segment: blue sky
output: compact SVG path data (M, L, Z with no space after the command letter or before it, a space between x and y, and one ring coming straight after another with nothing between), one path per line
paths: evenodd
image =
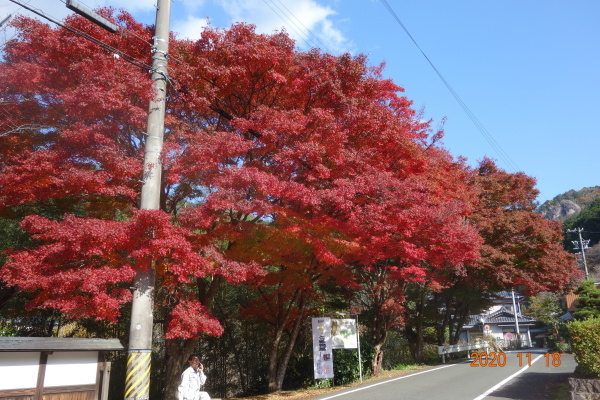
M485 156L496 159L501 167L511 172L522 171L537 179L540 203L568 190L600 185L600 128L600 2L596 0L455 0L387 1L418 45L419 49L380 0L172 0L171 28L182 36L193 38L198 36L208 17L212 26L226 27L234 22L243 21L255 24L261 33L283 28L297 40L298 48L319 47L334 54L348 53L368 55L371 65L386 63L385 76L406 89L405 94L435 127L446 117L444 145L453 155L466 157L472 165ZM126 9L142 22L153 23L155 15L155 0L78 0L91 8L107 5ZM61 0L22 0L60 20L68 13ZM475 124L423 55L422 50L479 122ZM19 12L19 7L7 0L0 0L0 20L10 13ZM0 43L11 37L11 32L3 29L0 33Z

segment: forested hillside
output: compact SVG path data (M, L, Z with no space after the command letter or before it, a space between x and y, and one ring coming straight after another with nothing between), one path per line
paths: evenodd
M567 192L559 195L538 207L538 212L542 213L547 219L561 221L565 232L565 239L564 244L566 249L573 253L580 253L579 246L575 246L574 241L579 242L579 235L575 232L566 232L569 230L582 229L581 235L583 240L589 240L589 247L585 251L587 265L590 275L597 278L600 271L600 186L589 187L578 190L570 190ZM583 267L583 262L580 255L579 260L582 269Z
M570 190L567 192L559 195L539 206L538 211L548 219L560 221L562 222L577 215L586 207L591 204L594 200L600 196L600 186L582 188L581 190Z

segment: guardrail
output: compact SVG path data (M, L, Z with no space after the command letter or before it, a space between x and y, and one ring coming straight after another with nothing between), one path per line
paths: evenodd
M485 348L486 352L488 352L489 344L486 340L485 342L481 342L473 344L466 343L464 344L449 345L443 346L438 346L438 354L442 356L442 362L445 363L445 355L447 354L454 353L462 351L467 351L477 349Z

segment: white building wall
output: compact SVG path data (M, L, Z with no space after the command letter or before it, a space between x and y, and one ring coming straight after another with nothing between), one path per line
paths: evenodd
M8 353L0 352L0 390L27 389L36 387L39 367L40 356L40 352L18 352Z
M55 352L49 355L45 374L44 387L95 384L97 372L98 352Z
M48 355L45 374L44 387L48 387L95 384L96 380L98 364L98 352L94 351L87 352L55 352ZM0 390L31 389L36 387L38 375L40 358L40 352L0 352Z

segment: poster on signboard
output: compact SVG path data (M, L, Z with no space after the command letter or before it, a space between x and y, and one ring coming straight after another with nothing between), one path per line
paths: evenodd
M333 349L356 349L358 341L356 319L332 319L332 325L331 332Z
M327 317L322 317L320 318L312 318L313 348L314 370L314 375L315 379L333 378L333 358L331 334L331 319Z

